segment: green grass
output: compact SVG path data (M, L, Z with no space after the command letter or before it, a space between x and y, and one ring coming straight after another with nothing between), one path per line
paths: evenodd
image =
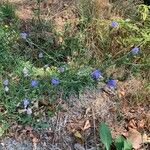
M121 67L127 70L130 74L144 76L144 80L147 82L146 89L149 93L149 75L148 77L150 66L150 20L150 16L147 12L148 8L144 5L136 6L136 18L133 14L128 20L126 17L114 17L107 19L97 17L92 10L93 5L89 3L87 5L82 1L78 3L79 19L77 29L72 24L67 23L64 31L58 33L55 28L55 26L51 21L39 20L33 19L30 23L30 27L27 39L22 39L19 33L24 32L20 27L20 22L19 18L15 17L15 9L8 3L0 5L0 65L0 108L2 112L0 116L0 122L3 124L10 124L14 121L24 124L29 124L36 125L37 120L41 117L41 114L35 115L39 108L35 108L34 103L43 99L48 99L49 104L54 103L60 95L63 100L65 100L72 94L78 94L83 91L85 87L89 87L96 86L98 82L102 82L106 83L107 79L111 78L116 80L120 80L124 79L125 74L120 77L114 77L113 73L110 75L107 74L107 69L114 65L116 69ZM24 98L30 98L30 103L29 107L34 110L32 115L28 115L24 110L22 102ZM91 72L96 69L101 70L103 78L96 81L91 78ZM55 77L60 80L60 84L56 86L51 85L51 79ZM140 48L140 52L136 55L131 54L131 49L137 46ZM10 91L6 92L3 83L7 78L9 81L8 87ZM36 79L39 83L38 87L31 87L31 80ZM110 25L112 20L115 20L119 25L111 29ZM25 77L22 70L26 67L29 72L29 76ZM43 53L43 57L39 58L39 53ZM60 68L64 68L64 72L60 72ZM61 36L62 41L58 41ZM50 67L45 68L46 64Z

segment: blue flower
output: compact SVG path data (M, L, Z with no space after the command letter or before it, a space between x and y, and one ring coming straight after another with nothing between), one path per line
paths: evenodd
M20 32L20 37L25 40L27 39L28 34L24 32L22 32L21 34Z
M113 28L118 26L119 25L118 22L114 21L111 22L111 27Z
M39 82L36 80L32 80L31 83L32 88L33 87L37 87Z
M139 53L140 49L138 47L134 47L131 51L132 54L135 55Z
M57 86L60 82L58 78L52 78L51 80L51 84L55 86Z
M43 58L44 56L42 52L40 52L38 56L39 58Z
M113 79L109 79L107 82L107 85L111 88L115 88L117 84L117 81Z
M29 103L29 99L25 98L23 100L23 105L25 109L26 109L30 102Z
M95 80L96 80L101 77L102 77L102 73L98 70L94 70L91 74L91 77Z
M8 86L9 82L9 80L7 79L3 81L3 85L6 86Z

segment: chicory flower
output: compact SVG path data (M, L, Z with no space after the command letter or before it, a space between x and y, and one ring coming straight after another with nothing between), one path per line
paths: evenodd
M119 25L118 22L114 21L111 22L111 27L114 28L118 26Z
M20 32L20 37L25 40L27 39L28 34L26 32L22 32L21 34Z
M27 108L30 102L29 103L29 99L25 98L23 100L23 105L25 109Z
M133 55L137 55L139 53L140 49L138 47L134 47L131 51L131 52Z
M36 80L32 80L31 83L31 87L37 87L39 82Z
M102 73L98 70L94 70L91 74L91 77L95 80L96 80L101 77L102 77Z
M57 86L60 82L58 78L52 78L51 80L51 84L55 86Z
M3 81L3 85L6 86L8 86L9 82L9 80L7 79Z
M115 88L117 84L117 81L113 79L109 79L107 82L108 87L113 88Z

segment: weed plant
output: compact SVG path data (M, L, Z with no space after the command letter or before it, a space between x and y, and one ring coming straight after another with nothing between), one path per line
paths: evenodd
M49 104L53 104L61 97L64 101L72 94L78 94L83 91L85 87L89 86L90 87L97 86L100 81L113 90L116 89L117 80L121 78L114 78L113 74L109 77L105 71L111 66L126 68L129 71L134 75L145 75L144 77L147 82L146 87L149 87L150 52L150 18L149 7L144 5L137 5L135 8L135 14L137 14L135 18L133 16L129 18L118 17L102 18L94 14L96 9L94 9L95 5L87 0L87 3L81 0L77 5L79 20L76 27L72 27L72 24L66 23L64 31L60 32L56 31L55 26L52 21L45 21L40 16L40 9L36 17L31 20L31 26L28 31L20 27L21 20L15 16L15 9L10 3L2 3L0 6L0 108L1 112L0 117L0 122L2 125L2 134L13 120L23 124L28 124L36 126L37 122L41 117L40 106L36 106L37 102L39 103L44 100ZM54 112L46 109L43 110L50 113L46 114L51 116L51 115L60 109L58 107Z

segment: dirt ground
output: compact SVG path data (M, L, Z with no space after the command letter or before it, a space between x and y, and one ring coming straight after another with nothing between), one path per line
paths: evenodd
M138 132L144 132L149 137L150 113L150 106L145 104L146 105L139 105L135 107L131 107L128 100L124 99L117 101L116 98L117 94L116 91L111 91L105 87L103 91L101 88L92 90L88 89L80 95L80 98L73 96L66 102L60 99L58 102L63 108L57 114L49 119L46 115L41 119L45 122L49 124L49 127L45 129L39 129L35 130L30 126L13 125L10 130L8 134L1 141L1 145L0 149L5 150L33 150L31 149L40 150L44 150L48 149L53 150L96 150L96 149L100 142L98 134L98 126L100 122L105 121L109 125L113 137L119 134L128 137L130 133L136 138L135 132L131 133L132 129ZM145 150L149 148L146 144ZM121 86L119 82L117 87ZM132 82L132 78L128 83ZM101 87L105 85L100 85Z

